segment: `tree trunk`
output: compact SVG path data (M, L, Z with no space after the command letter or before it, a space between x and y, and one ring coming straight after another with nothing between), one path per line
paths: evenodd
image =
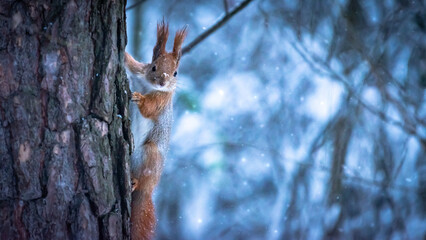
M88 1L84 0L58 1L8 1L2 0L0 4L0 210L0 239L129 239L130 192L129 155L132 139L128 114L128 84L122 62L126 42L125 25L125 1Z

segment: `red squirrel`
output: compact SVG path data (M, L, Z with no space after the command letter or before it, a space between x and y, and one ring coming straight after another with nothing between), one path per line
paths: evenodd
M125 53L125 64L132 91L132 101L137 104L131 106L132 122L132 131L135 136L135 150L131 157L132 198L131 207L131 238L134 240L153 238L156 224L155 210L152 200L152 196L154 189L158 183L161 175L165 156L167 152L172 120L173 111L172 106L172 99L177 83L176 77L180 59L182 54L181 51L182 44L187 34L187 28L185 27L177 31L174 41L173 51L169 53L165 50L169 32L169 28L167 23L163 21L157 24L157 40L153 52L152 63L141 63L137 61L129 54Z

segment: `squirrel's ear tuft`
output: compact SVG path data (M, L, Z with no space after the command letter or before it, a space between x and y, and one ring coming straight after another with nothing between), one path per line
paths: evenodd
M159 23L157 23L157 41L155 46L153 50L153 56L152 61L154 61L161 55L166 53L166 51L165 49L169 33L169 28L168 23L165 22L164 17L163 20Z
M183 42L187 34L187 26L184 26L183 28L177 31L175 36L174 43L173 52L173 56L177 59L177 63L179 63L180 58L182 54L181 49Z

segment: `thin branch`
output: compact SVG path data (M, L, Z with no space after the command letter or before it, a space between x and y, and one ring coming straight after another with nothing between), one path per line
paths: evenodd
M314 71L317 70L322 72L326 72L333 78L341 82L346 89L352 96L356 98L360 105L373 114L379 117L383 121L387 123L398 127L408 134L417 137L426 148L426 139L417 132L415 125L410 125L394 119L386 114L385 112L371 105L364 102L357 92L345 77L342 76L332 69L331 66L324 61L319 57L308 51L307 48L300 44L300 48L297 43L290 41L291 44L294 48L299 54Z
M132 9L145 2L147 1L145 0L140 0L138 1L125 9L127 11Z
M222 26L235 15L247 6L248 6L249 3L253 1L254 0L246 0L242 2L230 12L229 13L224 15L219 21L204 32L183 48L182 53L183 55L189 52L197 45L217 30Z
M223 0L224 4L225 12L227 15L229 12L229 7L228 0Z

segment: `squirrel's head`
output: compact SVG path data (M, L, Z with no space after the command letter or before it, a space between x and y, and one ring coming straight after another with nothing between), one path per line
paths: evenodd
M149 65L146 71L145 75L147 80L151 82L158 90L170 91L176 89L176 77L180 59L182 54L181 50L182 44L186 36L187 32L187 28L185 27L177 31L175 36L173 50L172 52L166 52L166 48L165 50L169 32L168 24L163 21L157 24L157 41L155 46L153 50L153 54L152 61Z

